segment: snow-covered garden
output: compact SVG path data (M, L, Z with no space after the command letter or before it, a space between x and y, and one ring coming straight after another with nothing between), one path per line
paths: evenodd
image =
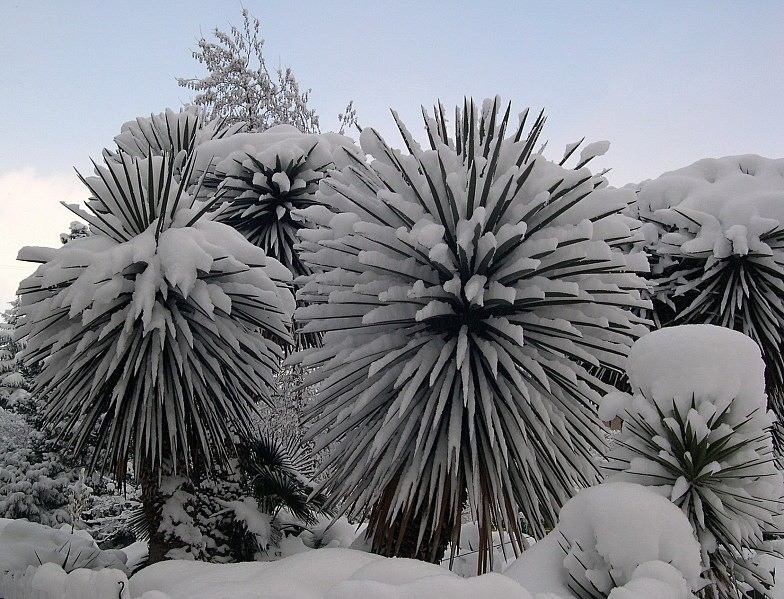
M494 98L423 112L423 128L393 115L400 141L386 139L370 125L323 134L290 72L279 72L276 85L264 68L255 81L279 94L264 115L242 112L229 98L210 96L207 80L182 83L201 94L195 104L126 122L90 173L79 174L90 196L84 205L66 205L76 219L57 247L23 247L18 257L39 266L24 280L0 330L0 599L436 599L656 599L784 597L784 477L784 359L784 160L748 155L703 160L644 182L615 187L591 166L609 147L609 142L575 143L556 155L544 148L545 116ZM199 60L215 73L220 63L206 41ZM342 124L356 125L350 104ZM251 52L253 24L245 21Z

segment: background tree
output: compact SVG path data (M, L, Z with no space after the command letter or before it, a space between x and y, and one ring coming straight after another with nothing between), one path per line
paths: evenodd
M260 22L244 8L242 29L232 25L228 34L217 28L213 30L216 41L209 41L202 37L198 42L198 49L192 53L194 58L205 67L208 73L204 78L178 78L179 85L197 92L193 103L205 108L209 118L223 117L231 124L244 123L249 131L262 131L279 124L290 124L304 132L320 132L319 119L315 110L308 107L310 90L302 92L290 68L276 69L274 74L270 72L263 54L264 39L260 36ZM357 120L352 101L338 117L340 133Z
M305 333L324 333L324 346L300 355L302 365L317 368L306 380L320 388L309 413L320 446L341 441L322 466L335 468L322 488L335 505L359 518L367 518L374 551L438 561L448 540L457 548L463 507L468 506L480 529L480 569L487 569L493 527L510 532L520 550L523 542L518 519L519 509L537 537L556 521L557 510L579 487L593 484L599 477L591 455L604 445L595 405L606 386L588 372L583 364L619 369L633 339L648 330L630 308L649 305L638 296L646 283L634 273L648 267L644 254L626 254L618 248L635 240L637 222L620 215L632 193L606 188L606 181L583 167L600 147L587 145L573 170L551 162L533 152L545 120L541 114L526 133L526 112L507 135L511 106L504 111L496 98L479 108L469 101L456 113L454 137L449 136L442 106L425 119L430 148L422 149L398 121L409 154L391 149L372 128L361 131L362 151L373 156L370 165L359 152L348 167L331 173L321 184L323 206L302 211L320 225L317 230L302 230L303 259L315 272L306 278L298 298L311 305L296 310Z

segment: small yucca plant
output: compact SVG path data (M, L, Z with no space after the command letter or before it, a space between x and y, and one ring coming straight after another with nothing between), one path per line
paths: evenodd
M84 181L92 194L85 209L69 207L90 225L94 235L72 241L58 249L23 248L20 259L42 263L35 273L20 284L20 332L28 342L23 358L31 364L44 359L45 366L35 382L35 391L46 398L46 415L79 452L89 442L96 447L93 464L99 459L123 482L129 461L153 496L161 474L173 470L208 469L227 461L231 435L248 431L258 401L268 401L282 354L281 346L291 343L289 324L293 307L288 271L229 227L206 218L211 204L200 205L184 190L194 161L184 162L182 178L175 176L176 155L167 153L142 160L121 152Z
M303 366L316 369L305 381L319 389L308 415L314 421L311 434L321 433L316 450L338 439L341 443L322 464L333 472L322 487L333 503L359 517L368 517L375 552L439 559L448 540L459 546L460 515L466 505L480 526L480 570L488 567L493 526L509 531L522 547L517 511L522 511L533 533L540 537L575 489L598 480L591 456L604 445L594 405L607 387L584 369L583 364L620 369L631 341L647 329L629 308L647 305L638 295L644 283L634 272L647 266L643 255L627 256L617 248L635 239L634 222L618 214L628 200L627 193L605 188L606 182L584 168L568 169L533 153L545 119L541 114L526 134L526 113L508 135L510 105L503 112L497 99L479 109L470 101L457 111L454 137L450 137L442 107L425 120L430 147L423 150L398 121L409 154L391 149L373 129L362 130L361 149L375 159L368 165L359 153L349 153L349 165L322 181L319 206L301 211L320 228L302 231L302 258L315 273L303 278L297 317L306 333L324 333L324 346L299 355Z
M736 332L706 325L677 327L657 331L644 338L633 348L630 360L639 362L637 373L629 371L634 395L619 394L605 397L605 419L616 414L623 419L623 427L614 440L607 469L613 478L659 488L686 514L702 547L704 566L710 569L709 577L714 584L702 592L705 597L733 598L742 596L749 586L763 593L773 584L770 573L755 564L753 553L776 553L764 537L768 533L779 532L779 521L784 491L781 475L774 466L770 416L766 411L762 380L763 365L757 348L751 340ZM658 343L659 351L671 353L665 375L682 382L673 386L656 380L656 375L639 375L646 365L636 357L646 353L647 369L664 374L654 363L666 358L653 356L648 348ZM703 342L707 329L713 348ZM662 391L667 386L682 389L673 393ZM686 387L694 389L685 394Z
M119 151L132 157L147 158L153 156L172 155L176 157L174 165L175 173L178 177L187 157L193 153L199 144L209 140L226 138L242 130L243 123L228 125L225 119L219 118L208 120L203 109L195 106L189 106L177 112L167 108L164 112L148 117L139 117L122 125L121 132L114 139ZM104 154L108 159L122 160L116 151L105 150Z

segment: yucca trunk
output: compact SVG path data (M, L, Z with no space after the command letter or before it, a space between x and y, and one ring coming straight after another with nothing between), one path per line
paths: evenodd
M166 559L166 553L175 547L171 540L167 540L161 528L162 516L162 510L165 499L160 487L159 473L154 468L146 467L139 473L139 480L141 487L141 498L143 510L147 524L149 543L148 563L152 564Z
M410 558L438 564L443 560L449 543L458 544L462 510L456 511L451 508L453 504L449 489L445 489L440 505L431 505L425 500L419 506L411 505L399 512L388 522L397 490L400 472L395 483L387 487L380 500L371 510L367 531L372 543L372 552L388 557ZM466 491L462 482L458 482L464 489L459 493L463 499L457 504L462 506L465 500ZM420 538L420 530L425 529Z

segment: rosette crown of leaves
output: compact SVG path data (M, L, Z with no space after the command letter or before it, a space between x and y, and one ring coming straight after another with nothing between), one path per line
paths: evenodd
M219 194L223 204L216 214L215 219L231 226L244 235L249 241L280 261L297 276L311 272L293 249L298 241L297 232L302 228L309 228L313 226L308 220L298 216L298 211L318 204L316 193L320 181L333 166L332 151L323 136L304 134L289 127L280 126L261 133L237 138L248 141L245 147L220 160L205 178L204 195Z
M359 515L373 509L370 528L377 549L399 547L400 538L390 533L392 520L417 521L419 541L459 534L459 516L465 501L479 523L486 556L493 525L509 530L520 540L518 509L538 536L577 487L597 481L590 455L604 445L593 406L606 387L586 370L586 364L619 369L632 341L647 329L630 309L647 305L638 293L645 285L635 272L648 268L644 256L619 250L637 240L636 221L620 215L632 193L607 188L605 180L584 168L596 147L582 154L577 169L562 166L577 146L571 146L561 164L552 163L533 151L545 121L541 114L526 131L527 110L513 127L509 127L510 105L503 112L498 101L487 100L480 109L468 101L456 113L454 137L449 136L442 107L424 117L430 148L422 148L395 116L408 152L393 151L372 128L361 132L361 149L373 159L369 165L359 153L349 153L348 165L321 182L320 206L301 211L320 228L302 231L302 258L316 273L302 278L299 298L309 305L296 311L305 333L324 333L324 348L307 351L300 359L306 367L319 367L307 381L320 387L310 414L322 442L343 441L325 464L335 472L324 486L326 493Z
M101 451L119 479L123 479L129 459L137 472L167 463L186 467L195 462L208 467L225 460L232 433L246 431L258 400L268 400L282 352L280 346L291 342L288 323L295 305L289 288L290 273L228 226L208 220L209 204L199 204L184 190L193 162L191 157L182 166L183 177L175 176L176 155L169 153L141 160L120 151L116 159L107 158L105 166L96 166L96 175L83 180L92 193L85 210L73 205L69 207L91 225L94 235L71 241L58 249L22 248L20 259L42 263L35 273L21 283L20 334L28 339L24 359L31 364L43 359L45 366L35 382L36 391L47 400L47 418L58 423L78 451L89 443Z

